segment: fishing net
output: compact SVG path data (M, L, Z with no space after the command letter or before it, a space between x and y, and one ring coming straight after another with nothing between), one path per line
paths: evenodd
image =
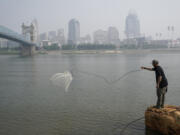
M54 85L64 88L66 92L67 92L70 85L73 79L71 72L67 71L63 72L65 73L57 73L53 75L50 79Z

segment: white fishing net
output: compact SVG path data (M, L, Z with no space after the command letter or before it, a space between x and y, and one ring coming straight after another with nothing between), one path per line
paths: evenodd
M73 79L72 74L70 71L66 71L63 73L57 73L52 76L50 80L51 80L54 85L61 87L63 87L65 90L67 92L70 85ZM120 81L130 74L141 71L142 70L132 70L122 75L118 78L112 81L110 81L105 77L101 75L98 74L85 71L76 70L77 73L80 73L93 76L97 78L102 79L109 85L112 85L119 82Z
M63 72L65 73L57 73L53 75L50 79L54 85L64 88L66 92L67 92L70 85L73 79L71 72L67 71Z

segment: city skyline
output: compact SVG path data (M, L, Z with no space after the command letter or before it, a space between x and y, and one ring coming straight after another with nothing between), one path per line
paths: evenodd
M175 30L174 33L174 37L179 37L180 33L180 27L179 25L180 19L176 17L179 10L178 6L180 3L178 0L174 0L173 2L169 0L153 0L149 1L139 0L134 1L126 0L114 0L110 1L106 0L101 0L97 1L93 0L89 1L85 0L79 0L75 1L69 0L55 0L52 2L49 0L30 0L32 1L24 0L18 0L13 1L7 0L1 0L0 11L0 15L1 21L0 25L4 25L20 33L20 25L24 22L31 22L35 17L38 21L40 34L41 33L62 28L64 28L65 35L67 38L68 30L68 22L71 18L75 18L81 22L81 35L84 36L88 34L91 34L98 29L106 29L110 26L114 26L118 29L121 39L125 37L124 30L125 32L125 19L130 9L134 9L137 13L141 24L141 33L147 36L151 36L155 37L156 33L162 33L162 38L167 37L168 33L167 26L174 26Z

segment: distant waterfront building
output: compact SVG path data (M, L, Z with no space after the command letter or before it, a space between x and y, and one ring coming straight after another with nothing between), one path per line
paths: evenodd
M0 48L7 48L8 46L8 40L0 38Z
M152 40L151 39L150 44L156 46L158 48L171 47L168 45L173 45L169 43L172 41L170 40Z
M64 29L59 29L57 32L57 39L59 43L59 44L64 45L65 44L65 40Z
M177 40L176 44L176 47L179 47L180 49L180 38L177 38L176 42Z
M76 20L76 19L72 19L69 21L68 28L68 44L78 44L78 43L80 39L80 25L79 21Z
M127 38L135 38L140 36L140 23L138 18L136 14L132 12L130 12L128 16L126 18L125 31L125 35L126 33Z
M80 44L86 44L91 43L91 36L90 35L86 35L86 36L80 38Z
M41 45L42 47L47 46L51 46L52 43L48 40L43 40L41 43Z
M109 27L108 30L108 43L110 44L119 45L120 43L119 34L118 30L114 27Z
M47 33L41 33L39 36L39 38L40 42L44 40L48 40L48 36Z
M44 46L44 42L42 41L47 41L48 39L48 35L45 31L45 33L41 33L39 36L39 43L40 47Z
M8 40L7 42L8 48L15 48L20 47L20 43L14 41Z
M0 38L0 48L16 48L20 46L20 44L16 42L9 40Z
M49 31L48 34L48 40L53 41L57 40L56 39L56 31Z
M95 31L93 35L95 45L96 44L107 44L108 40L107 38L108 36L108 32L100 29L100 30Z

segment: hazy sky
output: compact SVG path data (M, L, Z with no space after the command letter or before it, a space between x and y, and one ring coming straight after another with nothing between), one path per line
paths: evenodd
M130 9L135 10L139 18L141 27L141 33L143 33L147 36L150 35L154 36L156 32L163 33L164 38L168 36L167 27L169 25L173 25L175 28L175 37L180 37L180 19L179 15L180 11L180 0L0 0L0 25L4 25L18 32L22 31L21 30L21 26L22 22L29 23L35 18L38 20L40 33L45 32L52 30L56 30L60 28L64 28L67 36L68 21L72 18L75 18L79 20L81 28L81 36L88 34L92 34L95 30L100 29L106 30L109 26L113 26L117 27L120 33L120 39L124 38L125 19Z

